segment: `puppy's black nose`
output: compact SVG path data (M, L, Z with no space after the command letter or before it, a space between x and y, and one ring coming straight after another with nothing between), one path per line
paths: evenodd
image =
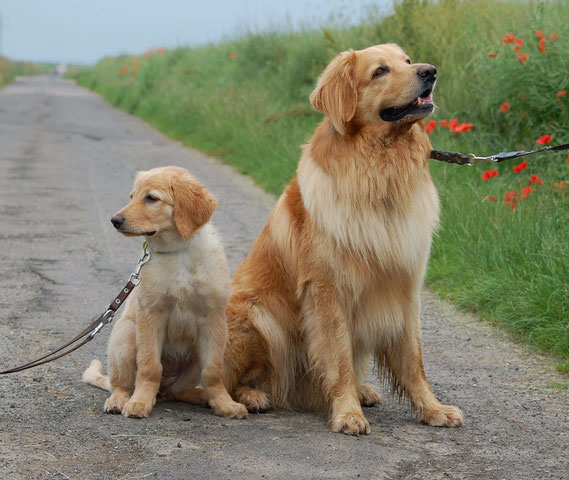
M437 72L436 67L432 65L425 65L418 68L417 73L418 76L425 81L435 81Z
M121 228L125 221L125 217L117 214L111 218L111 221L114 227L117 229Z

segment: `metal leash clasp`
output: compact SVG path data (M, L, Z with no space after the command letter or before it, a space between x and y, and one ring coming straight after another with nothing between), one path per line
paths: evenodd
M108 310L103 314L101 322L95 328L91 333L90 336L92 338L107 324L112 322L113 319L116 312L110 309L106 309Z
M146 240L143 244L143 255L139 260L135 272L132 273L129 279L135 286L139 284L142 279L140 275L141 268L150 260L151 254L149 250L148 252Z
M467 165L472 167L477 165L476 164L479 162L498 162L498 161L494 156L482 157L477 156L472 153L470 153L466 156L468 156L470 160L468 164Z

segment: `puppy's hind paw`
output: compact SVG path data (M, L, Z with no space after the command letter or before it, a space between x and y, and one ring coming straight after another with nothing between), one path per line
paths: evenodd
M271 408L271 403L268 395L264 392L260 390L251 388L243 388L236 396L236 400L244 405L249 412L253 413L257 413L266 411Z
M231 418L241 419L246 418L248 414L247 410L244 405L236 402L230 401L232 402L226 402L219 404L215 404L213 407L215 414L222 417Z

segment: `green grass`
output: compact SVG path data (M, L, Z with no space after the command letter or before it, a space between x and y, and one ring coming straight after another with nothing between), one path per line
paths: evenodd
M16 76L25 75L33 75L41 73L41 68L36 64L32 62L18 62L12 61L4 57L0 57L0 87L1 87L13 81Z
M112 104L141 117L170 136L223 159L276 195L295 173L301 147L322 117L311 109L307 98L319 73L337 52L350 48L357 49L384 42L399 42L415 61L434 63L439 71L436 120L455 118L475 124L471 132L456 134L438 126L432 134L434 148L488 154L507 149L532 148L540 134L554 134L554 143L569 142L569 96L558 98L556 92L569 88L569 15L568 2L518 2L442 0L438 2L411 0L398 4L392 17L373 18L355 27L337 26L313 31L253 34L217 45L191 49L183 48L147 56L102 59L96 67L76 73L77 82L98 92ZM442 200L442 226L434 245L427 281L441 296L512 332L517 338L560 358L559 370L569 371L569 194L551 189L550 184L569 179L567 154L550 154L530 159L530 167L516 176L509 162L498 167L499 176L483 183L480 176L485 167L469 168L432 162L432 172ZM513 211L502 200L505 190L518 190L527 185L530 173L541 176L545 182ZM529 55L529 61L521 66L511 45L500 42L510 31L524 39L521 51ZM547 41L547 53L539 53L535 29L558 34L556 42ZM504 101L512 104L504 115L498 109ZM496 195L498 202L483 202L485 195ZM124 68L128 74L116 74Z

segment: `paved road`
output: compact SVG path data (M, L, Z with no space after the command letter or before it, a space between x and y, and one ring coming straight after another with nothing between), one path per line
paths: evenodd
M546 387L560 378L553 373L550 362L510 342L490 327L458 314L425 291L423 330L426 371L440 399L463 407L466 426L452 431L415 424L406 406L399 406L386 392L384 405L365 410L372 427L371 435L358 439L328 432L325 415L295 412L259 414L242 421L216 418L209 410L182 404L160 404L146 421L101 414L106 393L80 383L81 373L93 357L103 358L110 328L83 349L56 363L0 379L0 479L38 478L103 479L119 478L200 479L350 479L512 479L569 478L569 398ZM223 235L233 270L242 260L265 221L274 199L217 161L171 141L137 119L111 108L95 95L58 78L38 77L19 80L0 93L0 367L18 364L45 351L73 334L107 303L130 272L139 255L140 241L127 239L114 232L108 218L126 202L135 171L168 164L186 166L218 196L221 204L213 219Z

